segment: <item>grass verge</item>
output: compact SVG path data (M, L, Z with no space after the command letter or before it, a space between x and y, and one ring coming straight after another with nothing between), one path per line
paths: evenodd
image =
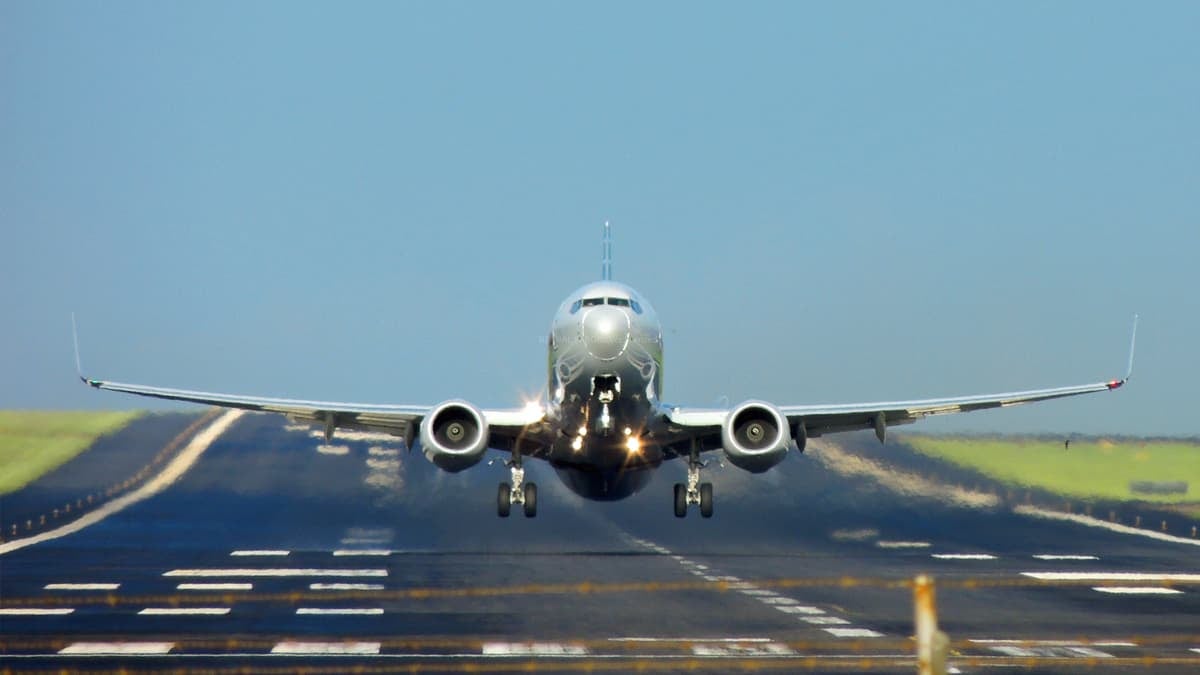
M906 434L902 440L919 452L979 471L1008 485L1039 488L1073 497L1179 503L1200 501L1200 444L1180 441L1140 440L1072 440L1068 449L1059 441L1032 439L999 439L923 436ZM1185 481L1189 486L1184 494L1145 494L1132 492L1130 484L1139 481L1164 482Z
M16 491L79 454L100 436L119 430L142 413L138 411L104 412L61 411L0 411L0 496Z

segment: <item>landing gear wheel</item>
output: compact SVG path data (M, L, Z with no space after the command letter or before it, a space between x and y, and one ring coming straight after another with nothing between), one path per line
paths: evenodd
M681 483L674 484L674 513L677 518L682 518L686 516L687 512L687 494L686 487Z
M509 517L511 506L511 493L509 485L506 483L499 484L497 503L497 512L499 517Z
M700 492L700 513L703 518L711 518L713 514L713 487L711 483L702 483L699 488Z
M537 511L537 486L533 483L526 483L524 487L524 502L523 500L524 515L528 518L536 517Z

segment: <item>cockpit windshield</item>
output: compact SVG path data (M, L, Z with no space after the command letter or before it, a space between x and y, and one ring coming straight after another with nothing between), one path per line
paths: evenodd
M631 307L635 313L642 314L641 306L634 300L628 298L610 297L590 297L577 300L570 306L570 313L573 314L577 313L581 307L589 307L605 305L624 307Z

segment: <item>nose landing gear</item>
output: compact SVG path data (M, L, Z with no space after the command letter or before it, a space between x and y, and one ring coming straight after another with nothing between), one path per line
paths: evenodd
M700 470L705 465L698 461L698 455L694 451L688 463L687 485L677 482L674 486L674 513L677 518L682 518L686 516L689 505L698 505L702 518L710 518L713 514L713 485L707 482L700 483Z
M524 515L529 518L535 517L537 512L537 487L535 483L524 483L524 470L518 458L508 463L511 473L511 483L500 483L498 488L497 509L498 517L509 517L512 504L522 504Z

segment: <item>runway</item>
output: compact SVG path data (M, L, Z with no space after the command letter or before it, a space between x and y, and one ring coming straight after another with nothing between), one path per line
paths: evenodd
M80 531L0 556L0 662L5 671L76 669L131 672L194 669L264 672L525 671L798 670L912 672L912 577L925 572L936 579L940 627L949 634L958 673L1012 665L1038 672L1132 669L1182 673L1200 670L1200 547L1187 542L1156 539L1014 512L1009 504L964 507L936 498L898 494L865 477L835 470L809 452L759 477L713 463L706 471L716 486L716 516L673 518L670 485L683 477L683 466L665 466L646 490L623 503L587 503L562 487L550 469L530 461L527 474L542 490L536 519L495 517L495 489L508 475L500 461L454 475L442 473L389 437L341 433L328 445L308 428L288 426L280 416L245 415L208 446L176 483ZM875 441L852 436L835 439L844 452ZM165 443L161 429L146 442Z

